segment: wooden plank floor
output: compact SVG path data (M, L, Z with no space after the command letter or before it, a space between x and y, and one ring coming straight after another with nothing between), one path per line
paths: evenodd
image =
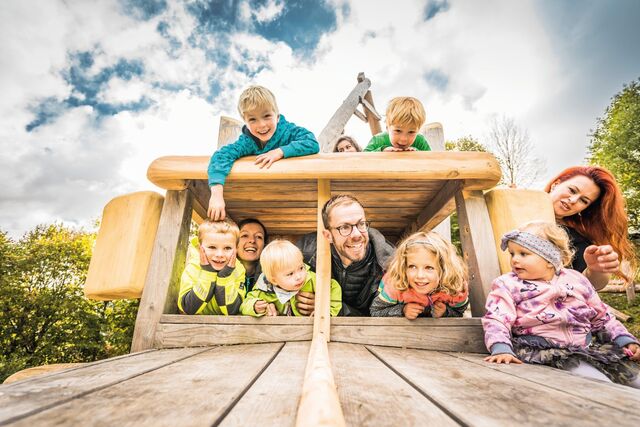
M32 426L73 425L170 425L174 426L225 425L294 425L310 342L251 344L193 348L154 350L93 363L73 369L0 386L0 425ZM528 365L498 365L485 363L481 354L432 351L332 342L329 351L339 398L347 425L360 426L442 425L495 426L531 425L640 426L640 390L582 378L550 368Z

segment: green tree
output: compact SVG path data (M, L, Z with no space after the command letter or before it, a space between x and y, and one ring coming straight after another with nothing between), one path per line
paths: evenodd
M468 136L462 137L452 141L445 141L445 151L473 151L488 152L487 148L483 145L475 138L470 135Z
M8 238L6 233L0 232L0 381L17 370L42 364L91 361L110 356L127 352L130 344L137 301L101 302L90 301L84 297L82 287L85 280L95 238L94 234L69 229L61 225L37 226L16 243Z
M590 163L606 167L614 174L626 199L631 228L640 229L640 79L623 86L623 91L616 94L607 108L603 117L597 119L597 129L593 132L590 143Z

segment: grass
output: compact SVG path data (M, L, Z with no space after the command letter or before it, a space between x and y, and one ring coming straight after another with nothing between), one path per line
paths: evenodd
M599 296L605 303L618 310L632 317L629 321L623 323L630 333L636 337L640 337L640 295L638 295L632 304L627 304L626 293L600 293Z

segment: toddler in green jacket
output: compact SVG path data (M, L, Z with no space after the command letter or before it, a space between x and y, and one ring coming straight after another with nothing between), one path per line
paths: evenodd
M304 264L302 252L291 242L284 240L275 240L267 245L261 254L260 263L263 272L260 276L252 291L248 293L241 307L241 314L256 316L304 316L297 310L297 301L295 297L299 291L315 293L316 275ZM330 316L337 316L342 307L341 296L341 286L332 278L330 292Z
M178 304L179 310L186 314L209 314L228 315L239 314L241 302L244 296L245 270L242 263L236 259L237 246L239 235L239 227L231 220L226 218L223 222L206 220L199 226L198 237L192 240L185 269L181 277Z
M386 111L386 121L387 131L373 136L364 151L366 152L377 151L432 151L425 137L418 132L426 120L426 114L423 106L420 101L412 97L396 97L391 100Z
M223 193L223 185L235 161L242 157L257 155L255 162L260 168L268 168L279 159L319 153L319 145L313 133L306 129L288 121L279 113L275 98L272 92L261 86L251 86L243 91L238 102L238 110L246 125L242 129L242 133L234 143L221 147L212 155L208 168L208 182L211 193L208 209L208 217L214 220L223 220L226 214Z

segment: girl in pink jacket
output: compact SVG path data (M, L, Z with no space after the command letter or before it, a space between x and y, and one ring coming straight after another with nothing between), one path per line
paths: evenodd
M553 223L531 222L503 236L501 246L502 250L509 249L512 271L494 280L486 305L487 312L482 321L485 334L485 343L491 354L484 360L497 363L525 363L543 364L570 371L588 377L629 385L640 389L640 366L635 362L640 360L640 347L637 340L608 310L589 281L581 273L562 267L570 262L572 254L566 232Z

